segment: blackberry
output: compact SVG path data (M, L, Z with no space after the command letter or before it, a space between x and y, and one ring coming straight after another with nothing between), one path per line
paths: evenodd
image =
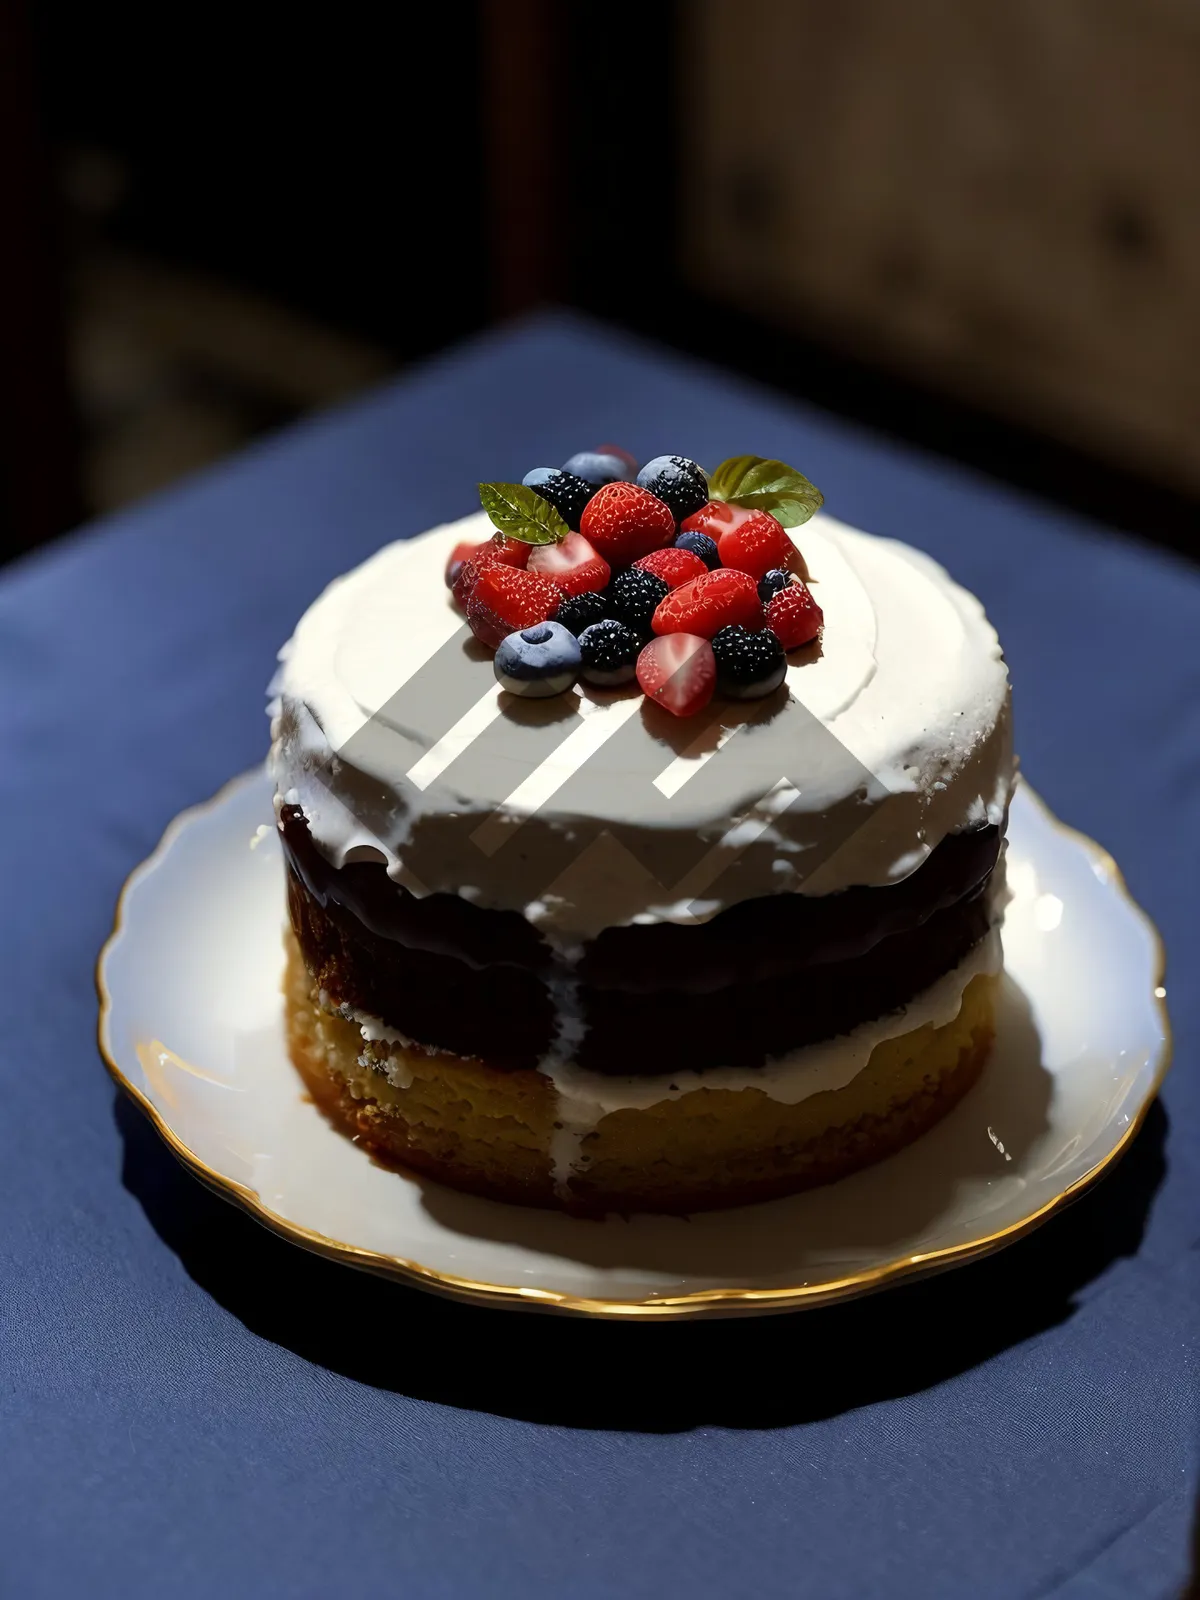
M596 486L577 476L557 468L539 467L533 469L524 476L521 482L554 506L562 516L572 531L578 531L583 510L596 491Z
M765 606L776 594L789 587L793 581L792 573L780 567L769 571L759 580L758 587L759 598Z
M608 616L607 602L601 592L588 592L562 600L554 619L578 638L586 628Z
M781 684L786 672L786 659L780 642L772 632L765 629L754 633L737 623L720 629L711 641L717 665L719 689L727 696L738 699L752 699L768 695Z
M608 618L593 624L584 630L578 641L582 660L581 675L586 682L603 687L614 687L633 681L642 641L632 630L616 619Z
M604 592L609 613L645 640L652 632L651 623L655 610L660 602L670 591L668 583L652 573L637 567L629 567L616 573Z
M660 456L647 463L637 475L636 483L667 504L678 523L695 513L708 503L709 495L707 480L702 468L695 462L681 456Z
M686 531L679 534L674 542L676 548L684 549L694 554L711 570L719 568L722 564L716 541L706 534L699 532Z

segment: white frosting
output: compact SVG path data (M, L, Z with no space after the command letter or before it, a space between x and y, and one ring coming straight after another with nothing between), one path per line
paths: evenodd
M499 690L489 658L470 637L443 584L442 571L454 542L488 535L481 515L387 547L330 586L307 612L281 653L273 714L273 762L280 796L303 807L317 845L333 864L376 858L411 892L453 891L481 905L522 911L567 955L604 927L638 921L701 921L730 903L773 892L829 893L853 885L891 884L914 872L945 835L985 819L1003 823L1012 782L1008 679L998 642L977 601L919 552L818 517L796 533L826 618L822 647L788 670L788 694L753 703L719 701L692 721L675 721L633 692L579 692L542 702L520 701Z

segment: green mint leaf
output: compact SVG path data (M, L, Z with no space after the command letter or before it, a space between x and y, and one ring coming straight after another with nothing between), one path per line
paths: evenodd
M745 508L770 512L784 527L794 527L806 522L823 503L822 493L803 475L780 461L747 455L730 458L721 464L709 477L710 496Z
M478 485L481 504L497 530L506 536L534 545L545 545L563 542L570 530L556 508L526 485L506 483L482 483Z

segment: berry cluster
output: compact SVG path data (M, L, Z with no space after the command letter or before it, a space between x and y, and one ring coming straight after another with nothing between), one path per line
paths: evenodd
M812 503L790 521L802 520L821 499L817 491L790 468L753 457L737 458L717 469L712 482L734 482L741 471L751 505L711 496L708 477L696 463L682 456L659 456L641 468L626 452L610 446L574 455L562 468L535 468L517 485L481 485L481 498L499 527L489 542L456 545L446 568L446 581L477 638L494 652L494 671L505 690L534 698L562 693L580 680L603 690L637 681L647 697L679 717L696 714L718 692L746 700L773 693L786 675L786 653L812 643L822 629L822 611L798 571L800 558L780 519L762 507L770 492L757 488L767 468L776 473L778 506L794 512L800 484Z

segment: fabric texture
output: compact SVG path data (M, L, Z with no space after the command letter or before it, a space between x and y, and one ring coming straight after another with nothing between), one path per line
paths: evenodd
M744 383L568 317L546 317L482 338L383 390L7 570L0 578L0 1093L0 1594L163 1596L616 1596L1141 1597L1180 1594L1195 1563L1200 1228L1200 991L1200 574L1178 561ZM175 815L264 754L264 694L277 647L323 584L388 540L468 512L476 480L509 479L611 438L645 458L674 450L708 462L745 450L792 461L821 485L837 517L926 548L984 600L1009 654L1023 769L1058 814L1111 848L1166 940L1176 1056L1161 1102L1115 1175L1039 1233L988 1262L844 1307L757 1321L653 1326L603 1325L464 1308L336 1267L277 1240L188 1177L111 1085L96 1051L93 966L123 880Z

